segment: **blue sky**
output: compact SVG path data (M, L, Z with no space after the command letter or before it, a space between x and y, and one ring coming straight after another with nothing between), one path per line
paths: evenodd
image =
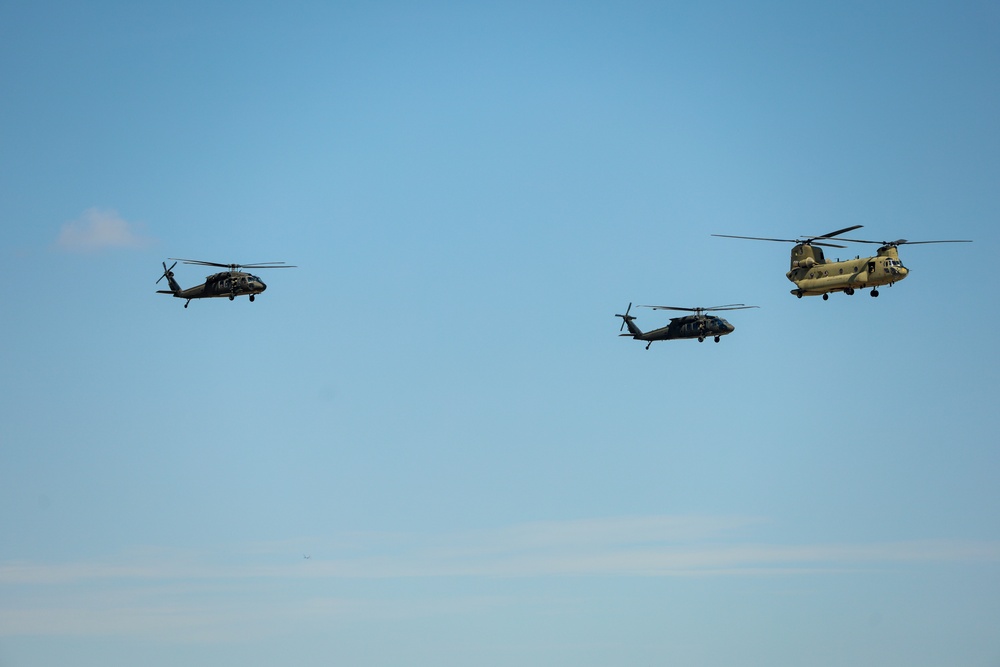
M0 473L0 665L194 664L647 665L1000 665L1000 508L993 252L1000 206L1000 11L994 3L215 3L4 3L0 8L0 193L4 229ZM910 277L873 298L794 299L785 276L790 245L712 238L711 233L791 238L860 224L861 239L974 239L974 244L903 246ZM256 300L182 302L154 292L167 256L240 263L286 261L299 268L261 273L269 290ZM681 341L651 346L616 336L628 303L697 306L739 302L761 307L729 314L737 331L718 344ZM202 282L209 270L178 264L175 276L185 288ZM666 324L668 313L633 309L643 329Z

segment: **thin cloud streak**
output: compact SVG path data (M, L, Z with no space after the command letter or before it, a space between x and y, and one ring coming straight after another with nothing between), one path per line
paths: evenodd
M845 570L912 563L1000 562L1000 542L924 540L851 544L790 545L732 541L722 535L759 523L758 519L728 518L682 519L665 517L655 518L528 524L496 530L431 536L374 534L367 544L356 534L346 552L333 548L316 548L309 562L303 562L296 546L277 542L265 550L259 544L230 554L231 563L217 564L185 554L180 556L146 551L137 565L134 555L125 562L46 564L22 562L0 563L0 586L51 585L116 580L228 580L248 578L322 578L371 579L430 577L669 576L731 575L736 573L781 574ZM294 561L275 563L285 553L296 555Z
M923 540L849 544L768 544L742 538L763 520L738 517L650 517L522 524L494 530L431 535L378 533L341 535L325 541L309 540L312 559L301 559L302 540L251 544L204 554L144 549L101 562L58 563L0 562L0 636L124 636L197 642L247 639L293 631L301 623L328 624L330 619L347 615L375 619L434 616L444 613L473 613L484 608L524 604L523 592L508 598L480 595L478 583L451 596L343 596L343 581L368 582L381 591L380 581L422 578L451 579L452 583L490 579L546 579L581 577L757 577L846 576L887 568L1000 562L1000 541Z
M126 221L116 211L94 208L90 208L77 220L70 221L62 226L56 241L58 247L69 252L92 252L108 248L117 248L136 249L148 246L153 240L141 233L138 225Z

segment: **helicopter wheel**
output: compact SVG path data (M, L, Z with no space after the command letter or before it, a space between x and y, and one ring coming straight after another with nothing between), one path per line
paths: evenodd
M230 301L232 301L236 298L235 297L234 295L230 295L229 298Z
M698 342L700 343L704 342L704 337L698 337Z
M825 301L829 299L829 295L828 293L824 293L822 296L823 300Z
M879 295L879 293L877 289L872 289L871 293L870 294L871 297L878 297Z
M249 297L249 301L252 302L255 300L255 297L252 293Z
M715 344L720 342L720 337L716 336L714 339Z
M854 290L853 288L849 288L844 290L845 294L849 295L849 296L854 294Z

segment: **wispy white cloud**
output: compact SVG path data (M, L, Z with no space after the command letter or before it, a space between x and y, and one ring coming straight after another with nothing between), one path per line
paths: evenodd
M84 212L80 218L64 223L55 242L59 248L73 252L90 252L108 248L141 248L151 244L151 239L144 234L141 225L124 220L115 210L91 208Z
M921 564L1000 563L1000 542L931 540L853 543L775 544L752 538L764 521L740 517L645 517L523 524L494 530L442 534L382 533L344 535L324 540L309 540L310 559L302 559L302 541L234 546L226 553L199 554L144 550L101 562L55 563L0 562L0 634L150 634L168 628L197 641L209 627L216 638L230 631L236 618L252 626L283 608L289 617L328 617L372 603L371 615L400 613L399 606L419 604L413 600L347 601L319 592L346 580L382 580L410 578L451 578L457 581L479 578L788 576L846 574ZM242 603L250 589L263 601L256 607ZM447 604L496 604L495 600L462 599ZM440 600L424 600L419 605L441 604Z
M180 580L325 577L356 578L505 576L512 577L561 576L684 576L756 572L773 573L834 570L916 562L1000 561L1000 542L925 540L864 543L772 544L734 539L733 532L747 532L762 520L734 517L650 517L522 524L493 530L429 535L412 533L353 534L349 539L311 540L309 567L303 567L301 542L240 545L226 555L210 558L147 549L138 554L102 562L51 564L23 562L0 562L0 586L70 584L102 580Z

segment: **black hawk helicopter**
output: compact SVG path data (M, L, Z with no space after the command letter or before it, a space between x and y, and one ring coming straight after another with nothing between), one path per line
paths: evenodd
M703 343L706 337L713 337L716 343L720 342L720 338L733 332L736 328L723 318L713 315L706 315L707 312L758 308L758 306L749 306L742 304L731 304L705 308L699 307L691 308L667 306L639 306L659 310L673 310L691 312L695 314L671 318L669 325L647 332L641 331L632 321L636 318L629 315L632 304L630 303L625 314L614 315L623 319L620 332L627 326L630 333L622 333L621 336L631 336L633 339L647 341L646 350L655 341L681 339L696 339Z
M238 264L226 264L176 258L168 258L175 261L168 269L163 261L164 272L156 282L159 283L163 278L167 279L170 290L158 290L158 293L171 295L178 298L187 299L183 307L187 308L191 300L203 298L217 298L228 297L232 302L237 296L248 295L251 302L255 300L255 295L262 293L268 286L257 276L239 269L248 269L297 268L293 265L287 265L283 262L266 262L242 265ZM178 261L187 264L225 268L228 270L208 276L203 284L183 290L174 278L173 269Z
M806 296L820 296L827 301L830 292L843 292L848 295L853 295L856 289L871 288L870 296L875 297L879 295L878 287L900 281L907 277L909 271L900 261L897 248L901 245L911 244L966 243L970 240L909 241L903 238L893 241L877 241L837 238L841 234L861 228L863 225L855 225L822 235L795 239L782 239L712 234L718 237L794 243L791 255L790 268L785 277L797 286L790 292L799 298ZM863 258L859 256L851 260L827 260L821 247L846 248L846 246L824 241L829 239L855 243L880 244L876 256Z

